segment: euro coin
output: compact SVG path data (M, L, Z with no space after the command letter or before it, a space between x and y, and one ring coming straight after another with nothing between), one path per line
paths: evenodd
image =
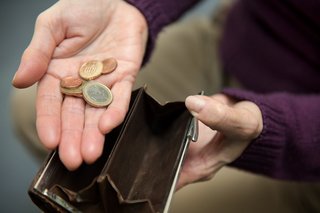
M76 88L82 85L83 81L81 78L72 76L68 76L64 78L60 81L60 86L64 88Z
M88 104L94 107L104 107L109 105L112 101L113 97L111 92L109 88L106 86L98 82L94 81L88 81L83 88L83 97Z
M117 60L114 58L109 58L103 61L103 69L102 74L107 74L112 72L116 69L118 64L117 65Z
M79 73L80 77L86 80L91 80L95 79L101 75L102 73L103 67L103 63L100 61L94 60L84 63L80 68Z

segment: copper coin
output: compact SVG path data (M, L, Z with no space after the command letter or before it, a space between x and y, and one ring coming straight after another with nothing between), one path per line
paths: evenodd
M60 87L60 89L61 93L66 94L64 95L79 97L83 97L83 89L87 82L84 81L79 87L73 88L68 88Z
M60 81L60 86L64 88L75 88L80 87L83 82L84 81L80 78L78 77L68 76L64 78Z
M103 69L102 74L107 74L112 72L116 69L118 64L116 59L114 58L109 58L103 61Z
M70 89L61 87L60 89L61 93L66 94L64 95L79 97L83 97L82 90L82 88L74 88Z
M102 72L103 68L103 63L100 61L94 60L84 63L80 68L79 73L80 77L86 80L92 80L100 76Z

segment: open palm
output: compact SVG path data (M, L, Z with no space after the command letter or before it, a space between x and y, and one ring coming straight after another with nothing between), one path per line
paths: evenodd
M38 17L33 38L23 55L20 66L13 81L14 86L21 88L27 87L38 81L37 104L37 128L40 140L48 148L53 149L59 146L59 156L68 169L73 170L80 166L82 162L92 163L101 155L104 143L104 135L122 122L127 111L133 83L140 67L147 39L147 26L143 16L137 9L122 1L112 0L98 0L78 1L72 0L66 1L62 0L58 2ZM100 77L96 80L110 87L114 98L112 103L106 108L94 108L86 104L82 99L74 97L64 97L60 92L60 79L69 75L77 76L80 65L89 60L103 60L110 57L115 57L119 63L115 72Z

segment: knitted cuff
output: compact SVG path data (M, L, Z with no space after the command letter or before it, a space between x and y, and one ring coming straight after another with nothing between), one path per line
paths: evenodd
M239 100L247 100L253 102L258 105L262 113L263 119L263 131L257 138L253 140L240 157L230 164L230 166L236 167L241 169L279 179L287 179L281 168L283 167L281 158L284 156L286 135L286 127L284 118L285 114L281 107L276 107L284 103L280 103L282 100L277 100L278 104L272 104L268 98L263 95L237 89L226 89L221 92Z
M157 1L143 0L125 0L130 4L131 4L137 8L144 16L147 22L148 28L148 33L149 37L147 43L146 49L142 65L146 65L145 64L150 58L152 51L154 48L157 36L162 29L169 21L168 17L162 12L162 10Z

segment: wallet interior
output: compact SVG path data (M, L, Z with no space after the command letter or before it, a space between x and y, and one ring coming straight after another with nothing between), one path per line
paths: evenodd
M143 88L132 93L132 99L126 119L122 124L105 136L105 142L102 156L92 165L83 165L75 171L68 171L62 164L56 151L49 156L30 187L29 193L33 201L41 208L47 212L146 212L163 212L167 210L176 182L186 148L190 140L188 133L192 119L183 102L175 102L161 105L146 93Z

